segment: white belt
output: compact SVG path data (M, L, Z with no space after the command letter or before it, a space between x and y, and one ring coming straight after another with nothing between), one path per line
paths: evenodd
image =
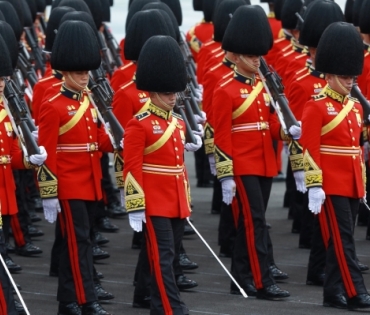
M254 123L247 123L243 124L233 125L231 131L234 132L253 131L269 130L269 123L267 122L256 122Z

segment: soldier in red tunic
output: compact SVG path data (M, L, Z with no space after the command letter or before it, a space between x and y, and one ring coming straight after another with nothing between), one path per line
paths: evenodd
M186 71L181 52L175 40L168 36L154 36L149 39L141 50L136 77L136 85L139 90L148 91L150 98L147 110L137 115L127 124L124 140L124 175L126 208L129 214L130 225L136 231L142 231L142 221L146 222L146 230L148 238L149 258L152 266L151 293L151 314L188 314L188 310L181 299L174 274L173 265L175 254L179 249L183 235L185 218L190 217L189 185L184 162L184 150L195 151L201 146L201 139L197 136L197 145L185 143L186 127L181 117L171 112L176 102L176 93L185 89L187 80Z
M58 315L78 315L82 314L109 315L98 303L93 280L93 262L90 229L97 206L97 201L102 199L100 157L99 151L112 152L113 148L109 137L98 119L97 110L90 101L86 88L89 79L88 70L99 68L101 61L100 52L95 33L87 23L79 21L66 21L60 26L52 51L51 64L54 69L59 69L66 78L60 92L42 104L40 109L39 126L39 142L51 151L46 164L38 172L39 185L46 219L50 222L54 222L59 211L64 224L59 266L59 281L57 298L59 302Z
M213 111L215 135L215 155L217 176L222 186L223 201L227 204L232 204L234 219L237 224L237 233L234 245L232 271L235 278L248 294L263 299L277 300L290 296L289 292L281 289L276 285L272 273L276 266L270 266L269 236L266 225L265 215L273 177L277 174L277 170L272 139L286 139L276 115L270 106L270 99L257 72L259 67L260 56L266 54L272 45L272 34L265 12L258 6L241 6L236 11L228 26L224 38L222 48L233 53L234 60L236 67L234 77L222 83L214 93L213 104ZM297 130L297 137L301 130Z
M353 234L354 220L358 210L360 199L365 198L364 181L364 167L361 150L362 140L363 121L362 108L357 99L348 96L353 84L354 77L361 73L363 65L363 45L361 37L353 25L342 22L337 22L331 24L324 32L318 44L315 61L316 65L316 70L325 73L328 84L323 93L315 97L305 105L302 118L302 136L301 141L304 151L304 158L305 182L308 189L309 209L315 214L319 213L324 216L329 227L329 238L326 257L323 306L355 310L370 309L370 297L365 286L361 272L356 259L356 252ZM321 225L323 234L326 226Z

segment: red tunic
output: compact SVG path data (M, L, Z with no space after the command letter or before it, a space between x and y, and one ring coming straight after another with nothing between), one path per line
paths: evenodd
M197 57L200 49L203 44L211 40L213 35L214 29L213 23L211 22L206 22L203 20L202 22L198 23L189 30L186 35L186 40L189 45L190 45L190 49L194 58L195 62L197 62Z
M268 21L270 25L272 31L273 37L274 40L280 38L282 34L281 35L282 28L281 21L280 21L275 18L275 14L274 12L270 12L268 15Z
M223 58L224 58L225 54L223 50L220 50L219 52L212 55L209 55L207 60L204 66L203 70L203 74L202 81L204 80L204 77L209 70L221 62L222 62Z
M141 210L145 210L147 216L160 216L170 218L187 218L190 214L188 183L184 163L185 124L179 116L163 110L150 103L147 111L135 116L127 125L125 132L124 145L124 156L125 166L124 170L126 202L126 208L128 212ZM150 150L155 143L160 145ZM174 118L178 120L175 124Z
M296 73L301 70L300 75L306 71L302 70L303 69L307 69L311 64L311 60L308 56L304 54L300 54L300 55L294 57L294 59L290 61L287 67L286 68L284 77L284 81L283 83L285 87L289 87L290 84L295 78Z
M272 48L266 56L264 57L268 65L271 65L275 67L275 63L278 56L283 49L287 49L290 47L291 43L291 39L292 37L284 33L284 37L275 40Z
M199 51L197 58L197 68L196 73L198 82L202 84L204 68L206 63L210 56L220 53L222 51L221 44L220 42L216 42L212 40L211 40L202 45Z
M113 90L116 91L120 88L119 87L131 80L133 76L136 71L136 64L131 61L125 65L121 67L114 72L111 80L110 83Z
M36 126L38 124L40 107L44 99L44 94L46 90L54 84L57 83L62 82L63 78L63 75L59 72L55 71L54 70L52 75L38 81L34 87L33 92L32 108L31 106L33 118L35 119Z
M123 38L120 43L119 45L120 47L120 56L123 63L124 64L125 64L130 61L126 60L124 54L124 50L125 38Z
M47 160L38 175L41 197L46 198L57 197L61 200L65 199L98 200L102 199L101 184L101 178L100 155L98 151L112 152L113 148L109 138L105 132L103 126L99 126L95 110L85 93L75 93L62 86L60 93L43 103L40 110L39 125L39 144L44 146L48 154ZM85 107L87 108L81 113L81 118L77 119L80 107ZM76 123L72 125L72 119L76 119Z
M213 110L218 113L214 117L215 143L215 154L217 173L219 179L226 177L237 175L253 175L271 177L277 175L276 158L275 153L273 148L272 139L281 140L280 124L277 119L276 115L270 113L270 99L263 86L261 81L257 75L255 78L249 78L235 72L235 76L225 82L215 91L213 101ZM248 108L241 110L246 103L249 103Z
M362 120L362 108L356 99L344 97L327 86L322 94L316 96L305 105L302 118L302 136L300 140L304 150L304 160L306 176L306 187L322 186L326 195L337 195L352 198L362 198L365 194L362 173L362 167L360 144L360 139L363 127ZM322 135L322 128L334 120L348 102L353 102L352 107L348 114L340 121L338 125Z
M22 151L19 149L18 140L15 136L9 118L6 113L2 103L0 103L0 175L0 207L2 215L12 215L18 212L15 194L16 187L14 181L12 169L24 169L25 167Z

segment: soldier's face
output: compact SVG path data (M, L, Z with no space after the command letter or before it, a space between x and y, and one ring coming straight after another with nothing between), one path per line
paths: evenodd
M350 92L352 88L354 81L355 77L353 76L341 76L329 74L327 74L326 77L328 83L332 89L339 93L343 95L348 95Z
M235 61L237 69L244 73L249 74L253 74L257 72L260 65L260 58L259 56L249 55L236 55Z
M87 71L72 71L68 72L63 73L67 87L73 89L71 90L79 91L83 89L87 86L89 79L89 72Z
M5 86L5 79L2 77L0 77L0 95L3 95L4 90Z

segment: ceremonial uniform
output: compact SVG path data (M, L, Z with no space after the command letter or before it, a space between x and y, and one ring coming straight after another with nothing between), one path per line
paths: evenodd
M197 57L201 47L203 44L211 40L213 35L214 29L212 22L206 22L204 19L203 21L199 23L194 26L187 32L186 36L186 40L188 43L190 47L195 62L197 62Z
M270 26L272 31L273 37L275 39L282 37L282 30L281 21L277 20L275 17L275 13L273 12L269 12L269 14L267 15Z
M218 53L222 52L221 43L219 42L215 42L214 39L203 44L200 48L197 58L197 67L196 71L197 79L199 83L203 84L203 78L204 74L208 69L205 68L205 65L209 59L211 57Z
M110 83L113 90L116 91L124 84L131 80L136 70L136 65L134 62L130 61L115 71L113 75Z

